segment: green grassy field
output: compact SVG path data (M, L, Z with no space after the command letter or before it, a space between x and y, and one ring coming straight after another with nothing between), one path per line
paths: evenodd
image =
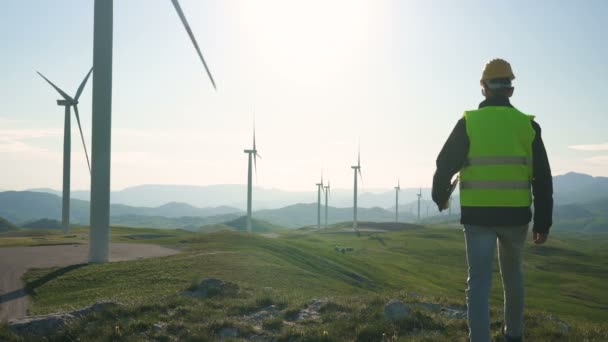
M80 226L73 226L68 234L63 234L61 230L45 230L23 229L0 233L0 247L32 246L66 244L88 244L89 228ZM196 236L196 234L185 230L165 230L140 228L120 227L111 227L111 242L148 243L176 246L189 242L188 239Z
M406 322L386 323L381 316L383 305L391 298L401 298L409 302L422 300L448 304L463 304L466 284L466 264L462 231L454 228L433 227L378 233L363 233L360 237L339 231L321 232L307 230L282 233L275 238L237 232L196 233L122 228L113 230L113 241L152 243L181 246L185 252L169 257L105 264L89 265L71 270L39 286L37 280L55 270L32 270L25 277L34 300L30 308L31 314L42 314L82 307L103 299L121 302L126 306L72 325L58 339L68 336L106 336L110 339L184 339L214 335L227 326L238 327L241 336L265 336L285 340L406 340L451 341L466 338L466 321L447 319L436 313L417 311L415 317ZM526 245L525 254L527 309L527 338L534 341L579 340L608 340L608 234L554 234L545 246ZM238 296L201 299L180 296L193 282L207 277L215 277L236 284L241 290ZM307 324L292 323L289 316L315 298L326 298L320 322ZM274 304L279 315L257 327L241 317ZM492 297L494 329L498 330L501 318L502 292L497 266ZM558 317L573 327L568 333L559 331L557 323L549 317ZM155 322L166 322L166 329L152 329ZM7 333L0 328L0 338L16 338ZM94 329L89 324L92 319L98 322ZM336 251L336 247L350 250L344 253Z

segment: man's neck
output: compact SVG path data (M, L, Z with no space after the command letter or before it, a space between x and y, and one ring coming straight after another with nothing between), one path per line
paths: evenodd
M488 97L483 101L479 104L479 108L481 108L491 106L500 106L513 107L510 102L509 98L508 97L496 96L491 96L493 97Z

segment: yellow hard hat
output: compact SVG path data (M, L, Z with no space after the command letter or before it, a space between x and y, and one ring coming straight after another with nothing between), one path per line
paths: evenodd
M481 82L482 82L494 79L509 78L507 79L511 80L515 79L511 66L508 62L502 59L497 58L489 61L485 66L482 73Z

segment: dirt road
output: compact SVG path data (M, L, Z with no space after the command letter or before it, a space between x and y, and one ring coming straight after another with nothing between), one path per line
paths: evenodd
M0 248L0 321L25 317L27 313L28 297L24 290L21 278L28 269L35 268L61 267L88 262L89 245L61 245L57 246L14 247ZM110 261L121 261L171 255L179 251L155 245L143 244L112 243L110 254Z

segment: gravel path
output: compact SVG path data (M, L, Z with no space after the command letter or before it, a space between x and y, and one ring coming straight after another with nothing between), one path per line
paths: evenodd
M86 263L88 259L89 246L82 244L73 245L18 247L12 247L0 248L0 321L25 317L27 315L28 297L24 290L21 278L28 269L35 268L63 267L71 265ZM178 253L179 251L156 245L144 244L112 243L110 250L110 261L121 261L170 255Z

